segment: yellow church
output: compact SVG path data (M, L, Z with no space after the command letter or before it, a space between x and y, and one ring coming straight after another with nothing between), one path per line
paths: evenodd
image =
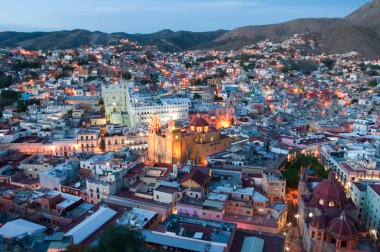
M209 125L207 121L199 115L190 122L190 127L176 128L173 120L170 120L166 129L163 128L157 115L153 115L149 124L148 145L148 157L151 161L165 163L183 163L189 160L193 161L196 163L206 164L206 156L219 152L227 148L231 147L232 140L230 137L222 136L220 131Z

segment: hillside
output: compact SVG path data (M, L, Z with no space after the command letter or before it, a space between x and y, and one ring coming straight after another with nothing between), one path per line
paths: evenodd
M182 31L174 32L170 30L163 30L155 33L147 34L108 33L96 32L92 32L85 30L73 30L71 31L43 32L34 32L30 33L20 32L0 32L0 45L12 47L20 46L26 49L34 50L39 49L61 49L70 48L88 45L108 44L115 41L125 38L145 44L154 44L166 51L172 51L189 49L199 44L206 43L211 41L225 33L225 30L220 30L209 32L196 32Z
M300 19L278 24L259 26L250 26L238 28L226 33L204 47L209 46L216 49L224 49L222 50L236 49L237 40L241 40L239 44L241 46L264 39L269 39L275 41L280 41L296 33L303 33L306 40L314 39L319 46L316 51L320 53L326 53L331 54L355 51L359 52L363 57L370 58L380 57L380 0L375 0L366 4L347 16L341 19Z
M86 30L80 30L49 32L35 32L31 33L15 32L0 32L0 46L7 46L12 47L19 46L29 49L47 49L70 48L87 45L106 44L125 38L144 44L156 45L159 49L169 52L192 49L205 49L236 50L242 47L264 39L269 39L273 41L280 41L295 34L304 34L305 40L314 39L319 46L317 51L328 53L343 53L351 51L357 51L365 57L380 57L380 8L380 0L374 0L364 5L343 19L315 18L298 19L278 24L240 27L231 31L221 30L206 32L179 31L175 32L168 29L149 34L139 34L91 32Z
M372 58L380 56L380 38L378 34L375 30L369 28L356 26L344 26L332 27L324 29L320 31L309 33L304 36L306 40L313 39L319 46L316 52L331 54L344 53L352 51L356 51L361 55L366 58Z
M347 25L354 25L368 27L375 28L377 29L380 25L380 0L376 0L368 3L364 5L343 19L342 18L342 23L346 24Z
M238 28L226 33L219 37L215 40L216 42L237 37L241 37L249 39L256 40L268 39L276 41L280 41L294 34L299 33L305 33L319 30L327 27L339 20L340 19L329 19L325 18L317 19L314 18L310 19L298 19L282 23L269 25L253 26L249 26Z
M92 32L85 30L74 30L70 31L44 32L23 33L25 32L0 32L0 45L13 47L20 46L26 49L34 50L39 49L52 49L71 48L86 45L103 44L107 44L121 39L126 37L126 34L121 33L115 34L110 34L98 32Z

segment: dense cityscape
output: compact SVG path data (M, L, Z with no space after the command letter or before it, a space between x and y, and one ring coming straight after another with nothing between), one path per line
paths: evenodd
M280 41L264 39L236 50L197 49L168 52L154 45L123 39L108 44L80 46L67 49L31 50L0 45L0 251L259 251L379 251L380 223L380 124L380 60L363 58L357 51L338 54L317 53L313 49L319 45L311 39L307 40L298 33Z

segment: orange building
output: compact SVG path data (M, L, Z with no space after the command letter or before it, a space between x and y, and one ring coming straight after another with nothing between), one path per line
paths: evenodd
M196 163L206 164L206 156L223 150L230 147L233 139L221 135L220 131L209 125L207 121L199 115L191 121L190 128L175 128L174 121L170 121L166 130L164 131L157 115L154 115L149 125L148 146L148 156L151 161L167 163L182 163L188 160L194 161Z

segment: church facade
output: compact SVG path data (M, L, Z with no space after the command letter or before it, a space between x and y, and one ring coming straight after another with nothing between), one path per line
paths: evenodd
M298 219L302 240L302 244L305 251L319 252L330 251L367 251L359 245L361 240L368 236L368 232L355 218L357 210L346 196L342 186L336 181L334 173L330 171L328 179L319 182L309 181L305 167L303 168L300 175L300 179L298 187L298 202L299 206L298 213L299 217Z
M189 127L185 127L179 128L175 127L174 121L171 119L166 129L163 128L157 115L153 115L148 128L148 157L150 161L166 163L182 163L190 160L196 163L206 164L206 158L208 155L216 153L230 147L232 143L232 138L225 136L223 136L219 130L209 125L207 121L198 115L191 122Z

